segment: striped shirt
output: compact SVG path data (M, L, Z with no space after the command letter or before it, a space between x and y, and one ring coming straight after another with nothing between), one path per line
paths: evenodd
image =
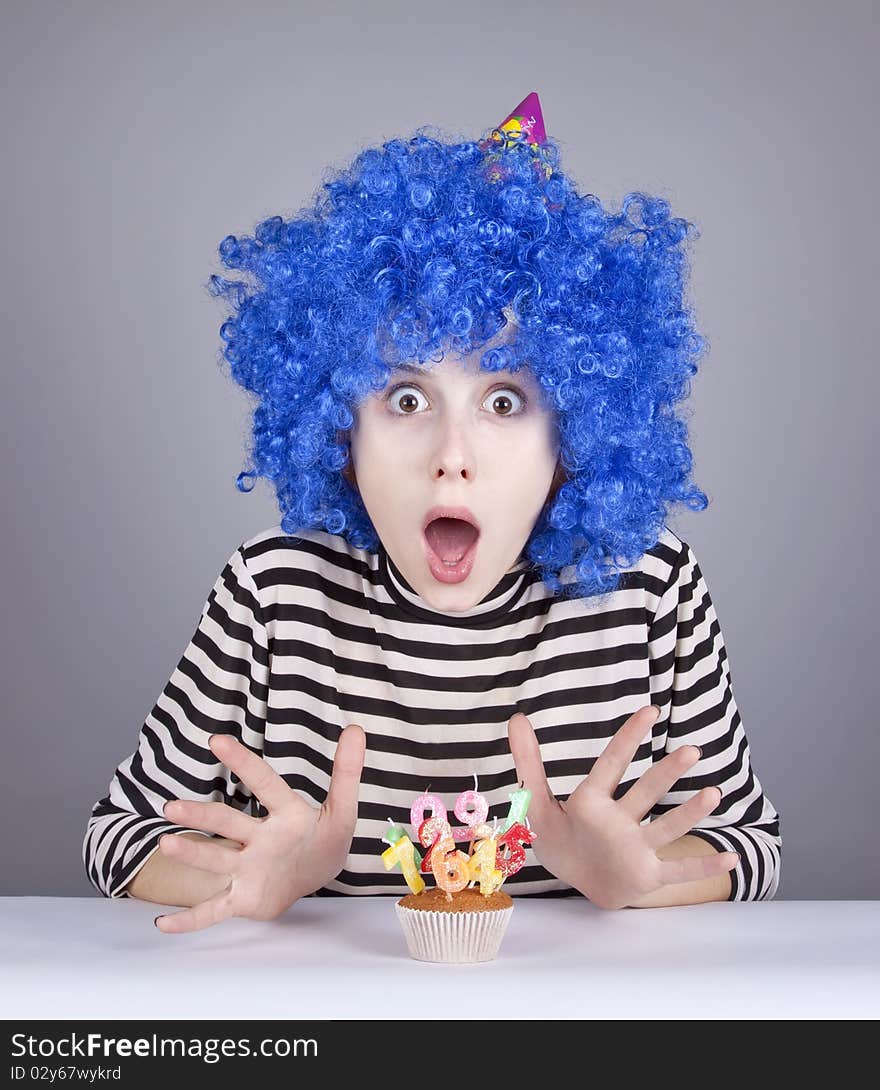
M690 830L720 851L739 851L742 860L731 873L730 901L770 899L778 888L781 854L779 817L751 767L750 750L734 697L724 641L703 575L690 547L666 527L656 545L625 571L619 588L603 600L554 598L532 566L523 558L474 609L458 614L438 612L414 591L381 545L377 553L355 548L339 536L312 530L290 538L277 525L240 545L226 563L204 606L195 633L139 733L137 749L117 767L106 796L94 805L83 843L83 859L90 882L106 897L130 896L124 888L158 847L162 833L190 831L163 818L162 807L169 799L220 801L255 815L267 813L244 784L214 756L206 744L211 733L230 733L260 756L302 797L318 806L326 799L338 734L350 722L364 727L367 743L355 833L344 868L319 895L407 893L399 867L386 873L381 858L389 819L408 828L411 803L428 788L443 799L451 816L456 795L477 786L490 805L489 818L505 819L517 777L507 738L507 723L516 710L525 713L535 730L551 790L566 800L628 717L649 703L663 709L650 735L641 743L613 796L618 798L657 761L684 744L701 746L702 756L642 820L659 817L711 784L723 792L720 805ZM569 895L577 892L544 869L529 848L525 866L504 884L513 895Z

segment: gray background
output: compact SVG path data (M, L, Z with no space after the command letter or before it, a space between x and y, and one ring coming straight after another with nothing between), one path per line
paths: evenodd
M880 898L880 870L874 837L877 734L875 723L876 448L877 210L877 5L866 3L480 3L108 3L5 3L2 51L3 245L3 691L2 894L87 895L80 851L89 811L126 755L188 641L217 574L238 543L279 521L273 495L263 481L249 497L234 490L249 421L246 397L217 367L222 306L203 289L225 234L249 233L264 215L294 213L319 186L322 168L429 121L476 138L535 88L570 175L615 208L632 188L663 195L703 232L694 245L691 297L711 346L693 386L691 423L696 480L713 501L706 511L669 520L697 554L718 612L755 769L783 822L782 898Z

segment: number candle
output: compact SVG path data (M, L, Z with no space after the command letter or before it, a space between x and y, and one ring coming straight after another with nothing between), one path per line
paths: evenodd
M431 865L437 886L445 891L447 900L452 901L452 894L464 888L470 880L469 856L465 853L457 850L448 824L431 851Z
M470 880L480 882L480 892L484 895L488 896L500 887L504 879L503 873L496 865L497 844L495 838L482 839L478 842L470 859Z
M394 845L403 837L407 836L405 828L399 825L394 825L390 816L387 820L391 826L386 830L386 835L381 839L386 843L390 845ZM423 860L421 854L413 845L415 864L418 868Z
M390 870L395 866L399 864L408 886L414 895L420 893L425 887L425 883L418 872L414 858L415 848L408 836L403 835L385 851L381 855L386 870Z
M419 828L418 833L419 843L428 849L420 865L422 873L432 873L432 866L431 859L433 848L441 837L445 835L452 835L448 822L444 818L432 817L424 820Z
M524 825L517 823L512 826L498 838L497 845L496 864L506 878L519 871L524 864L526 858L523 843L530 845L537 835Z
M476 835L475 828L480 826L486 819L488 815L488 803L485 797L477 793L477 777L474 773L475 788L461 793L456 800L454 808L455 816L464 823L464 827L453 829L453 836L456 841L472 841Z
M424 820L424 812L426 808L431 807L431 817L445 821L447 817L447 811L442 801L439 797L425 793L417 797L412 804L410 818L410 825L417 835Z
M524 823L531 796L531 791L527 789L516 789L509 793L510 808L502 826L502 833L508 831L515 823Z

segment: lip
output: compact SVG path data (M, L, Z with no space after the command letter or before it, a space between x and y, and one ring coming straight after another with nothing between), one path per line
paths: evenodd
M431 508L427 513L422 524L422 532L424 533L431 522L438 518L444 517L460 519L469 523L475 527L479 534L481 530L479 523L471 511L465 507L444 506L440 505Z
M481 533L479 524L470 510L464 507L441 506L430 508L424 520L422 527L422 543L428 565L432 574L437 581L446 584L457 584L466 579L473 567ZM472 544L456 564L451 566L446 566L430 546L425 532L430 522L440 517L454 518L469 522L477 531L477 536Z

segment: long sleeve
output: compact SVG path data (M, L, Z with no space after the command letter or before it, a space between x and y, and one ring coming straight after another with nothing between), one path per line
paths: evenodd
M211 733L230 733L257 754L262 754L268 694L269 646L257 589L240 546L227 562L206 601L195 632L165 688L140 730L137 749L116 768L107 796L98 801L92 810L83 844L83 861L89 879L98 891L108 897L129 896L123 889L156 850L161 834L190 831L163 818L162 807L169 799L222 801L243 811L251 802L251 791L211 753L207 743Z
M650 812L653 820L684 802L705 786L716 786L723 792L719 806L689 831L689 835L700 837L721 851L738 851L742 857L736 868L729 872L732 886L728 901L770 900L778 889L782 846L779 817L751 767L750 749L734 698L730 668L719 622L701 571L692 550L683 542L670 579L662 594L650 628L649 648L652 700L664 710L654 734L654 761L684 745L698 745L703 751L699 761Z

